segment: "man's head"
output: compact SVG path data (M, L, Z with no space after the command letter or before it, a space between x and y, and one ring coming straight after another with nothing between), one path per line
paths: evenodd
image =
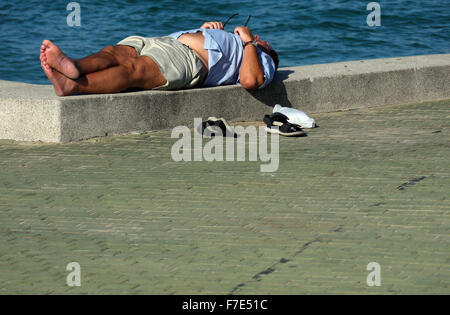
M275 64L275 69L277 69L278 68L279 60L277 52L271 47L270 43L264 40L260 39L261 38L257 35L255 35L254 38L259 48L269 55L273 60Z

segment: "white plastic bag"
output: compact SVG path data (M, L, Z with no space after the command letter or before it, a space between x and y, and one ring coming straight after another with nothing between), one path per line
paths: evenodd
M309 117L307 114L302 111L293 108L285 107L280 106L282 105L276 104L273 109L273 113L278 112L283 114L288 117L288 121L291 123L299 125L303 128L313 128L316 126L315 121L314 119Z

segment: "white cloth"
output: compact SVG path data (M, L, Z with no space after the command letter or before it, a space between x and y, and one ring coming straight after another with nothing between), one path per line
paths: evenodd
M273 109L273 113L278 112L288 117L288 122L294 124L296 124L303 128L313 128L316 126L315 121L314 119L309 117L307 114L302 111L293 108L285 107L280 106L282 105L276 104Z

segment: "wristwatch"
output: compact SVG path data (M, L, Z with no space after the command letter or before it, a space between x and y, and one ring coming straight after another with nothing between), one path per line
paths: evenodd
M258 45L256 41L257 40L251 40L253 41L248 41L243 44L244 49L247 45L248 45L250 44L256 47L258 47Z

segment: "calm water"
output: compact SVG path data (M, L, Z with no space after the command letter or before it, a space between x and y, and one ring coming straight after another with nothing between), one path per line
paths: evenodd
M139 0L77 1L81 7L81 27L69 27L66 21L67 15L66 6L71 1L59 0L32 0L10 1L0 0L0 36L3 47L0 51L0 79L49 84L40 68L39 49L42 40L49 38L62 47L71 57L78 58L94 53L106 45L112 44L129 35L155 36L168 34L178 30L198 27L206 20L225 20L234 13L240 13L227 24L227 30L232 32L235 26L244 24L248 15L252 15L249 25L253 32L270 41L280 56L280 67L373 58L441 53L450 53L450 0L438 0L411 1L405 0L381 0L381 27L369 27L365 21L370 12L365 9L370 1L348 0L289 1L283 0L235 1L211 0L205 1L189 0L149 1Z

